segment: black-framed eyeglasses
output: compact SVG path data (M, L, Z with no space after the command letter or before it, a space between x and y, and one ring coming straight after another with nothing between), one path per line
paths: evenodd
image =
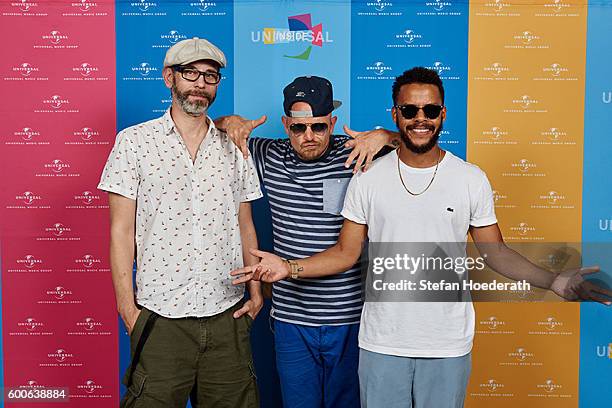
M221 79L220 73L216 71L200 71L190 66L186 66L176 65L172 67L174 71L179 72L184 80L192 82L197 81L202 75L204 78L204 83L211 85L215 85L219 83Z
M315 123L294 123L289 126L289 130L296 135L300 135L305 133L307 128L311 129L313 133L317 134L321 134L326 132L328 128L328 124L323 122L319 122Z
M439 117L444 107L443 105L431 104L427 104L421 107L413 104L405 104L403 105L395 105L394 108L400 111L401 115L406 119L412 119L416 117L419 111L419 110L423 110L424 115L429 119L435 119Z

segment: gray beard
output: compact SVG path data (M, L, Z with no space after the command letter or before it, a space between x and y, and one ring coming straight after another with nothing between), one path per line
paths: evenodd
M202 94L206 99L205 101L199 100L191 103L188 99L189 93L180 93L174 83L172 86L172 94L173 98L177 101L182 110L186 113L191 116L198 117L202 115L207 115L207 111L209 106L213 103L214 99L210 99L209 95Z

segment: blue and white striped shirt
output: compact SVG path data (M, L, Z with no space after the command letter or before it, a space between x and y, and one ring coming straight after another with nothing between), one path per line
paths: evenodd
M249 138L249 147L270 205L275 254L284 258L293 259L304 258L320 252L336 244L344 219L340 214L348 184L352 175L352 169L343 167L351 149L345 148L344 143L350 138L341 136L332 136L327 150L322 157L313 161L304 161L297 156L288 139ZM280 321L311 326L352 324L359 323L362 306L362 288L361 269L357 264L350 269L340 274L320 278L278 281L273 285L272 316Z

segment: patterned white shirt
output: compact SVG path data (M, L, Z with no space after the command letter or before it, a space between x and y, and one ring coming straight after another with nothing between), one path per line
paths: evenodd
M127 128L119 133L103 172L98 188L136 200L136 297L139 304L163 316L173 318L192 316L199 317L217 314L236 304L243 297L244 286L232 286L229 271L243 266L242 249L238 219L239 203L257 199L262 196L256 171L251 158L244 160L241 153L223 132L217 129L209 117L209 131L200 146L195 161L191 160L188 150L167 111L162 117Z

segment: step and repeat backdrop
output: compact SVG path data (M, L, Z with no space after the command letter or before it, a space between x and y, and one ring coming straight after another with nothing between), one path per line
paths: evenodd
M499 224L508 242L527 243L568 242L576 246L584 264L599 264L605 271L597 278L610 284L611 261L604 244L612 242L612 166L609 159L612 148L612 80L611 75L612 1L538 0L286 1L130 0L1 0L0 35L6 42L0 66L2 93L0 100L0 171L3 181L0 196L2 383L5 388L69 387L69 407L116 407L124 390L118 381L129 360L129 340L117 318L108 257L109 232L108 199L95 187L118 130L164 114L171 98L160 77L165 51L177 41L195 36L208 39L225 51L228 61L211 116L235 113L254 118L266 113L268 121L255 132L257 136L285 137L282 125L282 88L296 76L309 74L329 77L343 106L337 111L338 123L361 131L379 126L391 128L391 86L395 77L414 65L436 69L445 83L448 116L440 142L442 147L486 170L493 186ZM476 336L467 407L607 407L612 405L612 309L597 304L551 303L476 303ZM252 336L263 408L281 407L266 307L254 326ZM271 230L266 200L255 203L255 217L262 248L271 248ZM542 264L553 268L561 262L552 254L539 254ZM5 401L6 406L29 406Z

